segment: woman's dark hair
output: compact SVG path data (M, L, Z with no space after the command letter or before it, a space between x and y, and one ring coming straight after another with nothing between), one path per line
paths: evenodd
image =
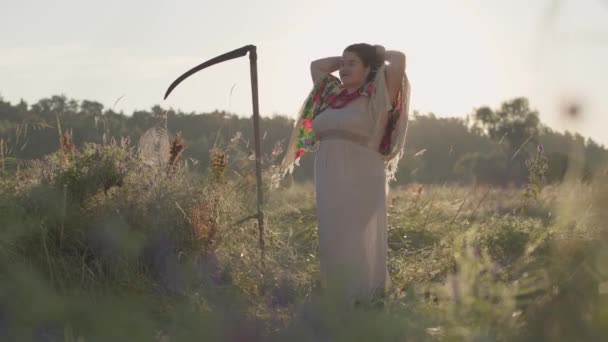
M374 77L379 67L383 65L385 61L385 54L379 55L376 46L369 44L363 43L349 45L343 52L352 52L356 54L362 61L365 67L370 67L371 71L367 81L371 81Z

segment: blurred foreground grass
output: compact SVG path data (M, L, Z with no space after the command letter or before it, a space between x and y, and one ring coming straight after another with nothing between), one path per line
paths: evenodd
M140 158L126 140L105 145L87 145L79 150L68 144L51 156L3 172L0 184L0 339L4 341L363 341L593 341L608 340L608 296L605 289L608 276L608 176L596 175L592 184L579 183L575 174L564 184L543 187L534 201L524 196L524 189L409 184L408 188L392 189L389 198L389 267L394 285L390 294L358 309L348 309L327 291L319 290L315 204L312 184L295 184L276 190L265 189L267 226L265 264L260 259L256 222L242 219L255 212L255 186L252 161L238 147L238 138L230 146L212 151L213 166L206 175L192 173L176 153L165 166L151 165Z

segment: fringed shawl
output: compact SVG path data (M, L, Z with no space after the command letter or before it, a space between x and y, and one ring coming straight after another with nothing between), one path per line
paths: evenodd
M405 140L408 125L410 92L410 85L406 75L404 75L401 87L394 102L391 103L386 83L386 66L382 66L378 70L374 79L364 85L359 89L360 95L369 97L368 110L373 119L374 125L371 137L368 143L370 149L377 150L384 160L387 182L394 180L399 161L404 154ZM295 166L299 166L299 161L302 155L308 152L314 151L318 141L314 134L312 127L313 119L327 108L332 100L343 90L340 80L331 74L327 74L315 83L299 112L282 162L272 177L272 187L278 187L280 180L288 173L292 173Z

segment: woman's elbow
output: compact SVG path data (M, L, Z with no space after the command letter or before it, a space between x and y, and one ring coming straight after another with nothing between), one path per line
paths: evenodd
M399 51L393 51L389 60L389 63L401 68L405 69L406 61L406 56L403 52Z

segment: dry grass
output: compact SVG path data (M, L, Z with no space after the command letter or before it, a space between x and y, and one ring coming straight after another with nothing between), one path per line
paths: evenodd
M312 184L295 184L272 192L265 188L266 242L266 263L261 263L256 222L243 219L255 212L255 183L245 174L253 174L253 164L235 139L230 146L212 150L212 166L207 175L193 174L179 156L185 145L175 138L172 172L151 167L141 162L126 143L72 149L65 161L62 152L1 177L0 255L2 274L0 309L11 324L6 334L23 337L42 327L69 342L81 336L86 340L151 340L161 338L173 340L320 340L330 336L338 340L568 340L573 336L607 337L605 299L596 289L608 277L606 246L606 214L602 209L608 195L605 179L591 185L572 182L544 188L535 202L526 203L523 189L507 189L414 184L391 191L389 199L389 266L395 290L360 310L346 310L319 289L315 203Z

